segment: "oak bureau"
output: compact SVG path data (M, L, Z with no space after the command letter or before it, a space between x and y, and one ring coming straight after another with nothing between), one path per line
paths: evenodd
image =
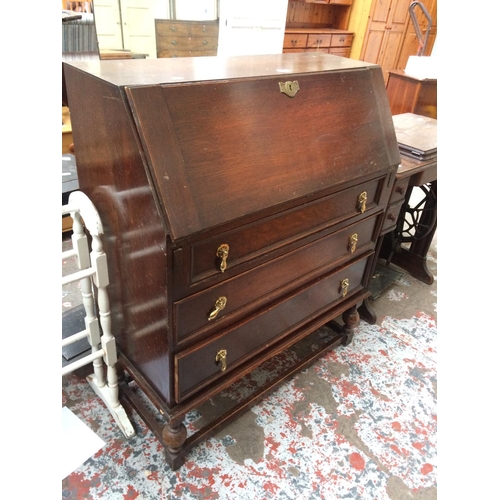
M381 70L379 66L321 53L253 56L74 62L62 65L68 95L80 189L88 195L98 209L104 225L104 243L109 262L112 323L119 351L119 362L123 372L122 394L134 405L165 448L167 462L173 469L181 466L190 448L250 407L259 398L332 347L350 342L359 319L357 309L366 297L372 260L400 158ZM186 414L309 335L325 324L332 325L332 339L291 367L196 433L189 435L184 421ZM148 405L138 397L136 387L147 396Z

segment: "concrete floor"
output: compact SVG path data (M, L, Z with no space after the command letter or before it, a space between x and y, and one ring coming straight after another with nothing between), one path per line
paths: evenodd
M62 482L62 498L213 499L275 499L350 499L429 500L437 498L436 427L437 376L436 372L437 308L437 234L427 257L428 267L436 279L432 285L423 284L400 269L401 277L381 293L379 299L370 302L377 316L377 325L369 325L362 321L350 346L337 348L300 373L216 435L192 450L184 466L174 472L164 463L162 447L134 411L130 416L138 435L126 441L103 406L85 382L84 373L77 372L63 378L63 406L67 406L107 443L106 447L88 460ZM224 396L215 403L211 402L187 417L188 430L194 431L213 411L230 402L232 396ZM78 288L63 292L63 313L78 304Z

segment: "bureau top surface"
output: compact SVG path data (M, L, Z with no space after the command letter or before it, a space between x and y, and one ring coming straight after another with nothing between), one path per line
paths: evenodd
M349 70L374 66L373 64L357 61L328 54L318 53L310 54L293 54L259 55L254 56L165 58L149 59L75 61L67 64L117 86L135 86L146 85L175 84L186 82L193 82L274 76L285 76L289 74L299 74L321 72Z

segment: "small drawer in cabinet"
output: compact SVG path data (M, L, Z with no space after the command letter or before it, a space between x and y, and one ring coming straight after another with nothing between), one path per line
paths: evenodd
M232 370L276 342L293 333L295 329L300 328L320 315L325 314L336 304L360 289L364 276L368 259L364 258L336 271L296 293L292 296L253 316L249 320L224 331L215 337L197 344L175 355L175 395L177 402L183 401L207 385L225 376L231 376Z
M409 182L409 176L404 178L396 179L395 183L392 190L389 202L391 204L404 199L408 188Z
M343 48L339 47L332 47L328 49L328 53L334 55L342 57L348 58L350 54L350 47Z
M307 48L329 48L331 40L331 35L325 34L319 33L321 34L309 34L307 40Z
M381 230L381 234L382 234L394 229L396 226L397 222L404 200L400 200L399 202L389 205L385 214L384 219L383 225Z
M295 34L285 34L284 38L284 42L283 46L286 48L305 48L307 44L307 34Z
M188 36L202 36L218 37L218 23L177 22L174 22L166 20L155 20L156 33L158 38L175 36L179 37Z
M269 259L273 257L269 253L289 243L306 237L342 221L378 207L380 202L381 184L385 182L385 177L370 180L351 188L346 189L296 208L219 235L192 244L189 269L179 273L180 281L190 276L190 283L178 282L180 289L216 275L223 280L224 272L228 272L240 265L263 254L267 254Z
M333 47L350 47L352 44L353 35L347 34L335 34L331 36L331 41L330 46Z
M193 295L174 303L174 322L176 326L176 335L179 342L195 333L202 334L233 321L240 310L248 314L248 307L257 308L264 302L286 292L286 285L295 286L309 281L346 261L373 249L375 245L374 232L378 216L373 215L359 222L332 233L275 259Z

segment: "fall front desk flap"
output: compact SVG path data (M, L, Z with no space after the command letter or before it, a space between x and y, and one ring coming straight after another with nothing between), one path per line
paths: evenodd
M315 193L327 191L329 187L380 171L399 163L399 153L381 71L378 66L322 53L299 53L258 56L218 57L75 62L65 65L66 80L72 85L83 84L86 76L102 83L110 98L123 100L136 140L142 161L154 190L167 227L173 240L215 227L229 221ZM78 127L78 116L72 116L74 128Z

